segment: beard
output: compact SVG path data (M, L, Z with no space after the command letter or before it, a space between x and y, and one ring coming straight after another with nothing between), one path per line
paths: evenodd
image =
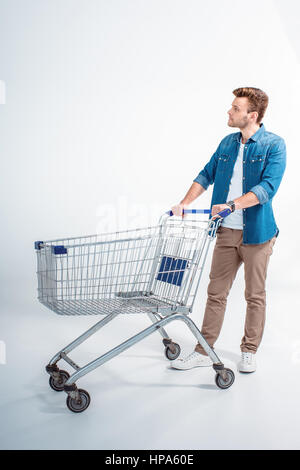
M228 126L231 127L236 127L240 129L242 129L246 127L248 125L249 121L248 117L246 116L240 119L236 120L229 118L228 121Z

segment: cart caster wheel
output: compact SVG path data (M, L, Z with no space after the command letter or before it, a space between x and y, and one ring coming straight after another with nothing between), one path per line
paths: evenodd
M233 383L235 379L235 377L234 372L230 369L225 368L224 371L228 372L227 373L227 378L225 381L222 377L218 372L215 377L215 381L217 386L222 389L226 389L230 387Z
M63 370L60 370L59 373L59 377L57 378L50 376L49 380L49 384L52 389L59 392L62 391L64 391L64 385L70 376L69 373Z
M78 389L79 394L79 398L78 400L70 397L71 396L68 396L66 402L67 406L71 411L75 413L79 413L85 411L88 407L90 403L90 397L87 391L86 391L82 389Z
M174 360L177 359L180 354L181 350L180 346L176 343L171 343L172 350L174 347L174 351L171 350L170 346L167 346L165 349L165 354L166 358L170 360Z

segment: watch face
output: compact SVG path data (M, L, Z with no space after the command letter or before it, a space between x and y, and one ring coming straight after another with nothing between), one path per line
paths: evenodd
M235 209L235 205L233 201L231 201L227 202L227 205L230 206L232 213Z

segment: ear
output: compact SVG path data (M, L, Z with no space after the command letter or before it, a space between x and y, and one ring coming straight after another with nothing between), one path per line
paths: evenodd
M256 122L257 122L258 114L258 112L254 111L255 112L251 112L251 119L255 120L253 121Z

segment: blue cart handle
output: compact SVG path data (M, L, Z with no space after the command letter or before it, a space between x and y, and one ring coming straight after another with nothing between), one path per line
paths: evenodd
M231 215L231 209L227 208L229 209L225 209L221 211L214 216L213 215L213 219L220 217L220 218L224 218L228 216L230 213Z
M183 209L183 214L210 214L211 212L211 210L207 209ZM215 217L219 217L223 218L227 216L231 213L231 211L228 207L228 209L225 209L214 216ZM172 216L174 215L172 211L171 210L166 212L167 215Z
M183 214L209 214L212 212L208 209L183 209ZM167 215L172 216L174 215L172 211L171 210L166 212Z

